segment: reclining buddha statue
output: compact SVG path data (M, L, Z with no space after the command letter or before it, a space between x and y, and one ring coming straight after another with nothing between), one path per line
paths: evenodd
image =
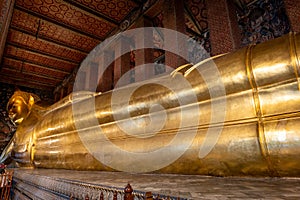
M300 95L299 91L300 59L300 35L292 33L261 44L249 46L233 52L203 61L194 65L188 64L178 68L168 75L128 85L106 93L76 92L47 108L38 107L35 103L35 99L31 94L19 91L12 96L7 106L9 114L14 121L19 124L13 139L2 155L10 155L22 167L47 168L58 168L78 170L96 170L211 175L220 176L300 176Z

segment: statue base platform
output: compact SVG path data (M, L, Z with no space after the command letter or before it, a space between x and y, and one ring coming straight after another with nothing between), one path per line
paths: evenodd
M82 171L55 169L28 169L14 168L12 195L12 199L37 199L46 200L73 199L83 199L96 200L100 199L101 192L103 195L103 199L113 199L115 193L118 199L124 199L124 189L129 182L133 190L134 199L146 199L146 192L151 192L154 199L249 199L300 199L300 178L264 178L242 177L216 177L192 175L158 174L134 174L122 172Z

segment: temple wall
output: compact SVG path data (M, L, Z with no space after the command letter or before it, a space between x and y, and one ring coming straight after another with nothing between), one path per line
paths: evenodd
M299 22L300 12L297 6L297 0L278 0L274 1L268 0L248 1L244 1L243 8L239 7L230 1L220 0L214 1L206 1L207 4L210 39L212 50L211 55L216 55L229 52L250 44L256 44L279 37L291 31L299 32L300 28Z
M300 13L299 4L299 0L284 0L286 11L287 14L290 21L291 29L291 30L296 32L300 32L300 22L299 24L300 18Z
M215 1L206 1L207 5L208 13L208 24L210 36L210 41L212 50L211 55L216 55L229 52L239 47L240 29L239 31L236 21L236 17L234 14L236 11L234 7L226 0L217 0Z

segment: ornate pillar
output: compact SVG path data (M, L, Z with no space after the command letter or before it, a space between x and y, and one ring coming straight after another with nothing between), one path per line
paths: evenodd
M299 0L284 0L285 7L286 9L286 13L288 16L290 23L291 27L291 31L298 32L300 32L300 17Z
M80 73L77 73L76 77L76 81L73 85L73 90L78 91L85 90L87 73L84 71L80 71Z
M56 102L60 100L60 96L59 92L55 92L54 95L54 102Z
M208 14L208 26L210 33L210 39L212 51L211 54L216 55L229 52L240 47L241 41L241 32L238 26L237 18L236 13L236 9L232 1L224 0L215 0L213 1L206 1Z
M111 90L113 85L113 72L114 74L113 65L114 67L113 63L111 63L113 60L113 53L114 52L106 51L97 58L98 68L98 74L99 80L97 90L97 92L105 92Z
M12 16L15 0L0 0L0 64L2 59L2 58L6 40L8 32L8 30Z
M61 87L60 94L60 99L64 98L65 94L64 95L65 89L64 87Z
M96 92L97 85L98 81L98 64L95 62L89 62L89 66L86 68L85 85L84 89L87 91Z
M123 77L121 83L119 83L118 82L120 79L126 72L130 70L130 38L127 38L123 36L121 36L116 43L116 44L114 48L115 52L114 69L114 87L115 87L117 83L118 83L118 86L125 85L130 83L129 74L128 77Z
M68 96L71 92L72 94L73 88L73 83L68 83L67 88L67 94Z
M136 65L135 72L135 80L136 82L148 79L154 76L154 66L150 66L146 66L146 64L151 64L153 65L154 61L153 49L145 48L144 49L145 46L152 47L153 45L153 33L149 31L144 31L140 30L136 35L134 35L135 46L136 44L137 49L135 53L135 67ZM142 17L135 26L140 27L150 27L152 26L152 22L147 19L148 18Z
M186 31L185 26L184 5L184 1L182 0L165 0L163 6L163 20L164 28L171 29L175 31L177 31L183 34L185 34ZM169 36L164 35L164 43L167 48L172 49L176 52L178 52L179 56L171 52L166 51L165 54L165 65L174 68L180 67L179 66L187 63L187 61L182 58L182 55L185 55L186 52L187 54L186 41L180 41L180 36L179 38L175 35L167 35Z

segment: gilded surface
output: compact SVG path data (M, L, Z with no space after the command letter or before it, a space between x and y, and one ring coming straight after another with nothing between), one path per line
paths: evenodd
M109 145L98 136L97 128L101 127L102 133L111 143L128 152L153 152L157 149L163 148L173 141L179 129L185 134L181 139L181 144L168 149L170 157L178 152L187 144L187 148L181 156L169 165L158 168L155 172L165 173L198 174L223 176L242 175L265 176L300 176L300 123L299 112L300 108L299 83L300 35L290 34L283 37L261 44L244 48L235 52L217 57L212 59L213 63L217 66L226 94L211 98L209 90L203 77L190 65L180 68L169 76L165 76L157 79L157 84L142 82L137 90L133 92L128 106L117 110L112 109L112 91L101 94L82 93L72 94L81 96L76 101L70 96L43 111L34 108L34 104L26 102L23 106L21 98L10 101L8 108L15 104L20 105L11 115L16 122L22 119L15 136L13 145L12 156L23 166L30 166L46 168L58 168L88 170L115 170L96 158L101 152L105 161L118 159L118 165L132 164L132 172L139 171L138 167L142 165L121 158L116 158ZM197 100L197 105L184 105L189 112L182 115L180 102L176 101L176 96L189 96L189 91L180 91L176 94L167 88L160 85L160 83L175 85L180 85L182 76L190 83L192 92L196 94ZM160 119L160 112L149 114L152 104L159 104L164 108L167 115L164 126L155 134L146 128L151 120ZM199 148L206 140L208 128L211 134L217 129L222 131L211 151L203 157L199 156ZM127 134L119 125L130 125L130 118L146 131L134 134ZM211 117L213 113L212 104L217 107L222 100L226 100L225 108L219 110L219 114L224 114L224 118L212 121ZM195 117L199 117L197 126L189 126L180 122L184 118L192 121ZM85 105L92 99L95 103L95 113L91 113L89 108ZM78 109L79 117L74 117L72 104L76 104ZM129 93L132 86L123 87L119 92ZM187 139L193 130L197 132L191 142ZM200 67L210 68L211 62L203 62ZM91 119L96 116L98 126L94 126ZM84 143L80 133L84 133L86 138ZM92 154L90 149L102 150ZM200 111L199 115L195 115L195 109ZM125 113L129 109L130 114L129 118ZM117 120L113 116L120 116ZM85 145L87 140L89 148ZM120 104L124 103L121 98Z

